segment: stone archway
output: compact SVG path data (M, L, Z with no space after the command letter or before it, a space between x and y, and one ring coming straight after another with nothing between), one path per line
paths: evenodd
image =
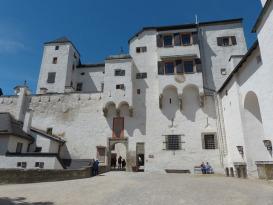
M129 163L127 159L128 159L128 139L126 138L119 139L109 138L108 141L108 146L109 154L108 152L109 166L110 170L111 170L113 163L112 165L112 160L115 155L116 159L117 161L118 160L119 155L120 156L124 159L126 160L126 171L129 171ZM116 164L117 162L116 160Z

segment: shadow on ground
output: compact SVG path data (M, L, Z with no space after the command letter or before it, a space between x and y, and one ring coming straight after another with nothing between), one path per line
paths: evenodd
M26 198L22 197L14 198L3 197L5 198L0 198L0 205L54 205L54 203L52 202L28 202L27 203Z

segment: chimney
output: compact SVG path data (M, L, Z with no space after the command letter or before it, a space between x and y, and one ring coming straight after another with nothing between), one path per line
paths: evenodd
M23 131L29 134L30 134L30 130L32 122L33 112L34 111L30 109L29 108L26 112L23 125Z
M28 104L29 102L28 97L31 93L28 88L28 87L24 85L25 86L17 86L14 88L16 96L17 94L18 96L18 101L16 107L16 114L15 118L20 121L22 121L24 120L24 116L26 111L27 106L28 108Z

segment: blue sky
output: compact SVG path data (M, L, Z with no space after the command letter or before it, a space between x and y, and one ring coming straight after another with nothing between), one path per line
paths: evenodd
M102 62L106 56L119 53L122 46L126 52L128 49L128 39L136 32L145 26L169 25L189 23L194 23L195 20L194 15L198 13L199 21L210 21L242 17L244 18L244 27L248 46L250 46L256 38L256 35L251 33L251 29L261 9L260 0L193 0L189 1L181 0L137 0L135 1L127 0L39 0L0 0L0 86L5 94L13 94L13 88L27 80L29 87L35 92L38 78L44 42L52 40L62 36L67 36L74 43L81 54L81 59L83 63L91 63Z

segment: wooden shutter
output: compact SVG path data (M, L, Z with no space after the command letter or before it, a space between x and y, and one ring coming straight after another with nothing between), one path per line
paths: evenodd
M176 73L179 74L183 74L184 72L183 67L182 60L177 60L175 61L176 65Z
M175 33L174 36L174 45L176 46L180 46L181 44L181 37L179 33Z
M197 32L193 32L192 34L193 44L198 44L198 33Z
M164 75L164 62L160 61L158 63L158 75Z
M236 37L235 36L231 36L232 45L237 45Z
M223 46L223 38L222 37L218 37L217 40L217 45L219 46Z
M163 39L162 35L157 35L157 47L163 47Z

